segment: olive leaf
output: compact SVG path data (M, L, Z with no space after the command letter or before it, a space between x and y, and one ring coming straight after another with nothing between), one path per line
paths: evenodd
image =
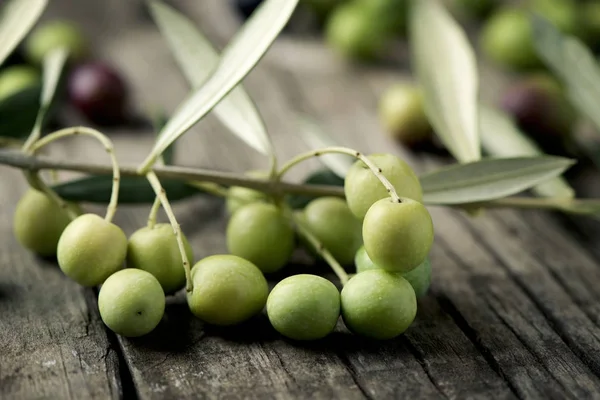
M463 30L438 0L419 0L412 3L410 19L410 31L413 66L423 93L425 111L439 138L456 159L462 163L475 161L481 158L479 138L478 111L478 93L479 81L475 55Z
M152 151L142 165L141 169L147 169L165 149L174 141L186 132L209 112L228 94L236 87L261 59L290 18L299 0L266 0L260 5L233 39L224 50L218 64L206 81L183 102L161 132Z
M323 185L328 185L342 187L344 186L344 179L330 169L322 169L313 173L303 182L304 184ZM312 200L316 198L314 196L298 195L290 195L287 199L288 204L295 209L303 208Z
M492 159L487 159L475 162L443 168L420 177L421 184L423 189L423 202L432 205L448 205L470 203L492 200L512 195L521 192L537 185L544 181L559 176L575 162L565 158L550 156L539 156L537 157L523 157Z
M154 132L159 136L160 132L166 124L168 120L168 116L165 110L160 109L156 109L151 112L151 122ZM172 165L174 161L175 153L175 146L176 142L174 142L160 155L160 161L165 165Z
M25 139L32 131L39 108L40 100L40 94L42 89L41 84L20 91L9 97L0 101L0 136L15 139Z
M0 9L0 66L28 33L42 14L48 3L48 0L8 0Z
M537 145L537 144L519 130L513 121L507 115L500 111L487 106L480 105L480 131L482 147L486 153L493 157L541 156L545 154ZM570 198L574 197L574 190L561 176L542 183L532 188L532 191L539 196L547 197Z
M109 203L112 189L113 179L112 175L96 175L61 183L52 187L60 197L68 201L107 204ZM145 177L137 176L122 176L120 181L119 198L119 204L152 204L156 196L154 191ZM168 193L170 202L184 199L201 193L200 190L179 180L161 179L161 184Z
M563 34L545 19L537 15L531 17L533 29L534 46L539 56L549 68L553 71L566 87L566 91L574 106L585 116L593 122L596 127L600 129L600 113L598 113L598 104L600 104L600 68L592 52L575 37Z
M315 149L338 146L331 137L326 134L316 123L307 117L304 116L299 119L299 131L304 141L311 147ZM350 156L342 154L326 154L318 156L318 159L332 172L343 179L354 162L354 158Z
M190 85L194 88L200 87L211 74L219 62L219 55L217 51L207 38L195 27L192 21L171 7L159 1L151 0L149 3L151 12L159 28L166 40L179 66ZM233 133L250 146L261 153L268 155L273 154L273 147L262 119L249 95L241 84L236 87L214 107L214 113Z
M63 48L58 48L48 53L45 57L43 63L43 81L39 103L39 107L33 128L29 137L25 144L25 148L31 146L40 136L43 123L52 105L62 74L68 55L68 51Z

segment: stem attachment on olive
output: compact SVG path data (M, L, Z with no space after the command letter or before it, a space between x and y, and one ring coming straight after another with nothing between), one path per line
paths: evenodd
M187 256L184 241L183 242L181 227L177 221L169 202L165 191L156 175L152 170L145 175L154 190L156 195L160 200L164 209L173 228L176 238L183 263L183 267L185 271L186 279L186 291L190 293L193 289L193 282L191 276L191 272L190 263Z

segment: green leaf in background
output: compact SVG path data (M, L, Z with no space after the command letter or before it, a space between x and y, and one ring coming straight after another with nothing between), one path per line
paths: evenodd
M42 14L47 5L48 0L8 0L0 9L0 66L29 32Z
M39 104L39 110L37 114L34 126L30 135L24 146L25 149L33 145L39 139L44 121L52 104L68 55L67 49L55 49L45 56L43 64L43 82Z
M199 88L211 74L219 63L219 55L217 51L207 38L202 34L188 18L160 1L152 0L149 4L153 16L161 32L165 38L181 70L192 88ZM262 118L258 112L254 103L241 84L236 87L214 107L214 113L228 129L254 149L269 156L273 153L273 147Z
M256 10L225 49L218 64L210 77L183 102L162 131L151 153L143 163L141 169L148 168L167 147L187 131L217 105L231 90L237 86L262 58L280 32L287 23L296 7L299 0L265 0Z
M419 83L422 88L426 114L440 139L456 159L462 163L476 161L481 158L479 136L478 111L478 75L475 55L463 30L438 0L421 0L412 2L410 22L410 32L413 64Z
M323 169L317 171L312 174L303 182L304 184L323 185L329 185L343 187L344 185L344 179L334 172L327 169ZM299 209L303 208L311 201L317 197L312 196L296 195L290 195L287 199L288 204L295 209Z
M25 139L32 131L39 108L40 100L40 96L42 89L41 85L37 85L23 90L1 101L0 102L0 136L9 138L20 139Z
M560 175L575 162L565 158L549 156L540 156L538 157L527 157L492 159L488 159L466 164L452 166L438 170L420 177L423 190L423 203L431 205L448 205L470 203L492 200L516 194L537 185L546 180Z
M600 68L592 52L575 37L564 35L549 22L537 15L532 15L534 45L540 57L545 63L557 76L566 87L566 91L574 106L585 116L594 123L596 127L600 129L600 114L597 109L600 102Z
M158 136L168 121L168 116L165 110L160 109L156 109L151 112L151 120L153 129L157 136ZM165 165L173 165L175 156L175 148L176 142L174 142L161 154L160 161Z
M537 145L536 143L519 130L513 121L504 113L493 108L481 105L480 108L480 131L482 147L490 156L499 158L508 157L531 156L540 156L545 154ZM540 184L532 188L532 191L539 196L546 197L573 198L575 193L573 188L561 177L557 177Z
M59 184L51 188L61 197L69 201L108 204L110 200L113 179L111 175L97 175L74 180ZM145 177L131 176L123 176L120 181L119 200L119 204L152 204L156 196L154 191ZM161 179L161 184L168 193L170 201L178 201L201 193L200 190L189 185L182 181L165 179Z
M312 149L340 146L329 136L313 121L307 117L302 117L299 121L300 128L299 128L302 138ZM319 161L320 161L335 174L343 179L347 174L348 171L353 164L355 160L353 157L341 154L326 154L318 157Z

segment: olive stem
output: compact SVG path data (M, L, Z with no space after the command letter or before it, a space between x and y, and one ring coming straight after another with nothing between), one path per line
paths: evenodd
M371 171L380 182L384 185L394 202L401 202L400 198L397 193L394 187L382 173L381 168L377 167L374 163L361 153L352 149L344 147L327 147L321 149L313 150L299 155L293 158L283 165L279 171L278 178L280 178L294 166L304 161L313 157L318 157L324 154L333 153L349 155L363 162Z
M157 197L159 198L173 228L181 255L186 278L186 291L190 293L193 289L193 284L191 276L191 271L182 236L182 231L168 200L166 192L162 186L159 179L153 170L146 174L146 177L153 188Z
M73 127L71 128L67 128L54 132L35 142L28 150L32 155L43 147L59 139L69 136L82 134L90 136L98 140L103 145L111 160L112 166L113 180L111 196L105 217L105 220L111 222L117 209L120 178L120 170L114 151L114 147L111 140L103 134L95 129L84 127Z
M30 186L35 189L44 193L53 201L60 207L58 208L65 210L69 218L73 220L79 216L77 212L65 201L53 190L43 181L37 172L31 171L25 171L25 177Z
M161 201L159 197L157 196L156 196L150 212L149 215L147 224L148 228L153 229L156 224L158 210L159 210L161 205Z
M298 232L302 236L308 241L325 260L339 279L343 286L349 281L349 277L344 269L328 250L324 246L312 232L297 218L292 217L293 220L297 228Z

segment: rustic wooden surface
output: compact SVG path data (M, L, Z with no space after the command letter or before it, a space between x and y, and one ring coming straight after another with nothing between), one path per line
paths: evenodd
M94 291L82 289L63 277L53 261L39 260L18 246L12 235L11 218L15 204L27 186L18 171L0 168L0 398L129 398L152 399L179 398L338 398L342 399L431 398L515 398L566 399L600 398L600 290L599 248L589 232L598 231L598 226L538 212L494 211L473 219L451 210L432 208L437 240L432 251L433 286L429 295L419 302L418 319L405 335L389 342L371 342L349 334L340 322L334 334L324 340L304 345L281 339L263 315L235 329L210 328L191 316L181 295L170 299L164 320L150 336L134 340L117 338L99 320ZM392 151L406 158L420 172L438 161L410 155L386 138L376 118L377 95L392 82L402 79L402 72L386 67L352 67L316 41L282 36L244 83L263 114L280 157L284 160L307 148L296 132L294 120L301 112L310 114L341 143L364 152ZM78 20L93 40L99 56L115 63L131 81L134 105L160 105L172 111L188 90L162 39L139 2L54 0L44 18L66 17ZM265 167L265 160L242 144L210 116L179 141L177 163L236 171ZM197 198L177 203L175 210L198 258L226 251L224 237L225 219L221 200ZM216 44L222 48L240 24L222 0L178 0L171 2L196 21ZM139 163L152 145L151 133L124 128L109 132L116 144L120 162ZM51 154L82 160L102 160L103 152L81 138L53 146ZM144 224L148 207L119 207L116 220L128 234ZM290 174L293 180L301 177L318 164L312 162ZM299 264L294 270L313 271L315 267ZM88 210L102 212L95 205Z

